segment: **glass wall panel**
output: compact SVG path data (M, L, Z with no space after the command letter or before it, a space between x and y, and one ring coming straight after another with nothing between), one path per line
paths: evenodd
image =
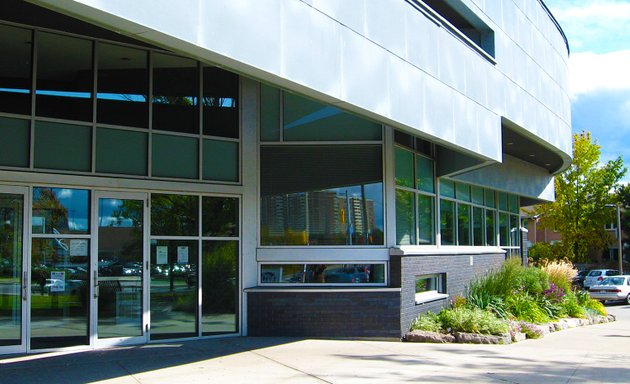
M434 211L434 198L432 197L422 195L418 195L418 244L422 245L435 244Z
M285 141L340 141L363 140L381 140L382 130L381 125L358 117L334 107L320 103L288 92L283 92L283 128Z
M501 192L499 192L497 193L498 197L498 206L500 210L507 211L508 209L508 198L507 193Z
M383 221L382 153L380 145L339 145L335 146L297 146L261 147L261 245L372 245L383 244Z
M20 28L4 25L0 25L0 57L3 57L0 61L0 112L6 112L26 115L31 113L31 91L32 83L31 79L32 31Z
M439 182L440 192L440 196L446 197L455 198L455 185L453 181L444 179L440 179Z
M509 238L510 234L509 227L509 215L505 213L499 213L499 226L500 242L500 246L509 246Z
M203 180L230 181L239 181L239 158L238 143L234 142L203 139Z
M52 169L76 171L91 171L91 157L92 131L92 127L40 121L35 122L34 164L36 168Z
M263 264L261 267L261 283L303 284L367 284L371 283L376 284L383 284L385 281L385 269L384 264Z
M153 129L185 133L199 133L198 113L199 97L199 73L197 62L191 59L183 58L165 54L155 53L153 57Z
M33 238L31 254L31 318L30 322L31 348L35 349L50 348L89 344L88 327L90 289L89 282L89 239L71 239L61 238Z
M514 246L515 247L520 246L520 238L521 232L519 222L519 216L515 215L510 215L509 218L510 222L509 226L510 230L510 246Z
M395 150L395 177L397 185L412 188L414 187L414 155L412 152L396 147Z
M512 213L519 213L519 196L510 194L508 195L509 201L509 211Z
M158 236L197 236L199 232L198 227L199 197L195 196L168 194L151 194L151 235Z
M485 199L485 206L494 208L496 207L495 198L495 191L490 189L484 189Z
M96 133L96 171L106 173L141 175L147 175L148 170L147 166L148 160L148 155L147 151L148 145L148 134L143 132L118 130L117 129L97 128Z
M238 87L238 75L232 73L216 67L203 67L203 133L207 135L234 138L239 138L239 133L238 96L239 92Z
M149 77L148 72L148 51L110 44L100 43L98 47L97 113L97 122L108 124L147 128L149 115L148 102Z
M457 220L458 232L457 230L458 238L458 245L462 246L471 245L471 206L466 204L457 204Z
M434 177L433 160L420 156L416 156L416 188L422 191L432 193L434 192Z
M151 340L160 339L190 337L197 336L198 290L198 241L184 240L151 240L151 281L150 294L151 326Z
M143 297L143 226L144 200L127 200L100 198L98 204L98 284L99 288L98 297L98 317L97 334L99 338L140 336L144 333L142 329Z
M3 145L0 154L0 165L19 167L29 167L30 131L30 121L10 118L0 117L0 135ZM0 106L2 103L2 91L0 88Z
M156 176L194 179L198 178L198 157L199 147L197 138L157 134L152 134L152 176Z
M238 265L239 241L203 241L202 258L202 333L205 335L221 333L233 333L238 331L238 310L239 296Z
M8 194L0 194L0 241L0 346L21 344L22 316L22 268L23 258L22 254L23 234L23 218L24 200L22 195Z
M490 209L486 209L485 212L486 237L486 244L489 246L496 246L496 238L495 215L495 211Z
M260 89L260 117L261 141L280 141L280 90L276 88L261 84Z
M89 211L90 193L86 190L59 188L33 187L32 228L32 234L88 234L90 230L89 224L90 220Z
M471 189L472 201L474 204L483 205L484 203L484 189L481 187L475 186L471 186Z
M440 217L441 239L441 245L455 245L455 203L451 201L442 199L440 201Z
M456 183L456 198L459 200L463 201L470 202L471 200L470 186L467 184L460 183Z
M40 116L83 121L92 121L93 59L92 41L73 37L58 35L50 33L40 32L37 36L37 73L36 96L36 115Z
M414 204L414 194L413 192L396 189L396 243L402 245L416 245L415 235L416 229L415 231L414 213L415 209Z
M483 209L478 207L473 207L473 244L476 246L481 246L485 245L484 228L485 228L484 223Z
M202 236L209 237L239 237L239 201L237 198L221 197L202 197Z

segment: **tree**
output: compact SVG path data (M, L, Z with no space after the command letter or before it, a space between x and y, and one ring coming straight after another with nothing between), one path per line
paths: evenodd
M614 202L614 197L611 193L626 172L621 156L602 165L600 162L601 148L597 143L592 141L591 134L584 131L573 136L573 160L571 166L561 174L555 177L555 186L556 200L552 203L539 205L534 210L534 214L539 215L541 226L556 230L562 235L562 244L566 256L576 261L586 261L590 250L604 250L610 242L610 237L605 230L605 224L610 222L614 216L614 211L604 205Z
M622 210L621 215L622 243L630 243L630 184L626 184L618 187L615 192L617 201L617 204L619 204ZM624 248L624 258L627 259L630 253L630 249L626 249Z

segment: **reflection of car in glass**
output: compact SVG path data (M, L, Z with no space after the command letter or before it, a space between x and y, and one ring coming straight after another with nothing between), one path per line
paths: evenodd
M608 301L619 301L623 300L628 304L630 304L630 276L626 275L620 275L618 276L612 276L604 278L601 282L596 285L594 285L589 289L589 293L592 298L603 302Z
M142 271L142 264L139 262L130 262L123 264L123 270L122 268L123 275L128 276L140 276Z
M353 266L347 266L328 270L328 269L324 272L325 278L326 283L369 283L369 275L368 270L366 266L355 265Z

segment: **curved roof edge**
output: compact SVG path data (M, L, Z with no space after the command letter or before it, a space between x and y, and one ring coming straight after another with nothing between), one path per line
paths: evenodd
M570 48L567 37L566 36L562 28L559 23L550 10L546 5L543 0L538 0L541 5L548 15L560 33L565 43L567 49L567 53L570 54Z

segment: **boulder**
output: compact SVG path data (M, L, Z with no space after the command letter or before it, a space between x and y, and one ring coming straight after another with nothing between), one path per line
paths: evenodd
M513 332L511 335L511 341L513 342L517 342L524 341L526 338L526 334L522 332Z
M411 342L441 343L452 343L456 341L455 337L453 335L427 331L415 330L414 331L408 332L405 336L405 340Z
M454 332L455 338L458 343L486 344L510 344L512 340L510 334L505 334L500 336L492 335L475 334L471 333L459 332Z

